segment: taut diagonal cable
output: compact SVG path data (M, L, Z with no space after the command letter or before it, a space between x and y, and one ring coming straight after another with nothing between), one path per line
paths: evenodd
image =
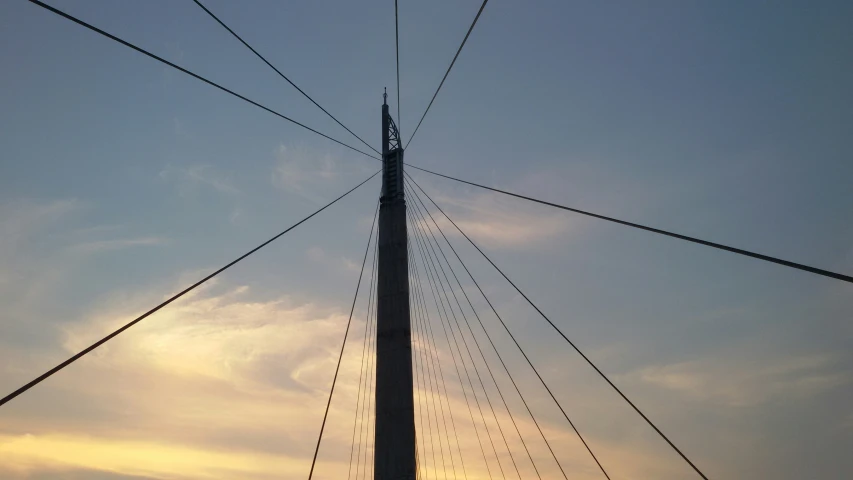
M366 368L365 360L368 354L367 346L372 335L371 327L373 323L371 314L374 297L374 287L377 274L377 264L376 262L378 243L374 243L374 251L373 255L370 287L368 298L367 312L365 322L364 338L361 362L359 373L359 378L356 409L354 419L351 449L347 480L351 480L353 459L360 459L360 436L359 439L359 456L354 458L355 448L356 428L359 424L358 420L361 419L364 423L364 417L359 415L362 405L362 383L366 383L366 375L364 375ZM366 385L364 402L367 402ZM356 475L358 471L358 463L356 463ZM361 382L364 378L365 382Z
M395 0L395 45L396 59L397 101L397 110L398 112L396 125L398 130L398 135L402 135L401 123L400 90L400 77L399 42L399 32L398 9L398 0Z
M364 254L363 261L357 283L346 329L335 371L326 407L310 469L308 479L311 480L315 467L330 407L333 396L340 367L345 349L354 311L366 262L370 248L370 244L372 239L379 210L379 202L377 202L375 213Z
M428 431L433 463L433 471L437 473L437 464L435 454L435 444L434 437L442 435L438 421L438 409L435 404L435 389L437 384L426 360L425 348L428 341L421 327L421 318L415 282L415 274L410 269L410 305L415 304L411 310L412 326L412 336L417 339L417 343L413 343L413 358L419 358L420 376L423 380L423 391L426 392L426 385L429 389L437 434L433 436L432 421L430 414L430 402L424 401L427 418L427 430L424 432L423 421L421 416L421 424L422 436ZM407 254L409 265L414 265L413 252L407 237ZM445 422L445 434L449 440L449 431L446 424L446 417L442 415ZM442 414L445 406L441 404ZM417 349L417 355L414 354Z
M410 189L413 193L417 202L421 205L444 238L474 284L520 352L575 433L606 478L610 478L587 442L549 387L539 372L517 340L477 281L437 223L415 189ZM508 375L532 419L537 427L551 454L565 478L568 478L564 469L536 419L495 346L482 321L479 322Z
M412 345L412 355L413 373L417 406L416 425L421 425L416 430L416 478L421 479L425 479L424 464L421 459L425 456L425 442L424 440L426 431L423 421L425 408L429 416L428 404L424 401L425 385L426 380L423 369L423 358L422 337L416 327L418 323L415 311L411 311L411 324L415 327L411 329ZM411 273L408 278L410 305L413 291ZM411 252L407 252L409 259L411 256Z
M439 85L422 116L411 136L405 146L406 150L411 142L428 112L444 83L455 63L465 44L484 9L489 0L484 0L479 9L463 40L454 56L452 61L444 75Z
M362 420L359 429L359 439L355 480L358 480L359 476L360 467L364 462L364 470L365 474L370 467L367 463L368 440L370 417L370 407L373 397L373 380L375 372L374 366L376 337L376 318L377 300L375 299L372 310L368 312L369 318L372 318L373 323L369 338L367 349L368 361L366 370L368 374L365 380L365 386L366 392L365 399L362 403L361 418ZM375 267L377 270L377 282L378 280L378 258ZM376 291L372 291L374 299L376 295ZM378 244L375 243L375 248L378 252ZM364 455L362 455L362 444L364 447Z
M475 334L467 318L463 312L463 318L480 355L495 386L501 400L535 471L537 476L541 479L541 475L524 438L518 426L494 374ZM450 263L442 248L440 246L438 249L456 281L456 283L466 299L469 306L481 326L483 326L482 321L476 309L467 294L453 267ZM437 238L428 223L426 222L425 217L418 204L419 198L416 197L417 202L411 202L418 217L420 217L421 221L427 228L434 243L439 246ZM503 359L492 342L493 351L497 354L499 360L503 365ZM455 291L451 289L461 312L462 308L458 301ZM516 384L508 369L505 369L512 383ZM526 406L526 402L519 391L522 400ZM543 434L543 438L548 445L548 443ZM486 331L487 338L491 339ZM417 196L417 191L412 193ZM531 417L536 421L531 412Z
M482 440L479 433L473 410L468 399L465 380L466 380L482 423L499 468L501 478L506 478L497 453L491 433L485 420L481 404L475 390L461 349L455 336L448 328L450 315L445 307L445 299L439 294L438 277L437 271L433 274L435 268L425 245L415 229L414 237L420 254L430 289L432 293L439 319L457 375L458 380L469 411L470 416L483 456L489 477L492 478L491 470ZM456 351L460 353L457 361ZM453 349L454 343L458 349Z
M508 277L441 208L422 188L411 176L408 176L417 187L444 216L466 239L507 281L537 312L598 374L603 379L632 407L636 413L640 415L659 435L698 475L707 480L705 474L670 440L599 368L560 330L524 292L513 282Z
M479 368L462 329L461 324L452 306L445 284L440 281L442 277L438 277L437 270L441 270L442 274L447 286L455 300L459 311L465 322L468 323L468 319L454 290L444 267L424 228L425 220L415 223L415 231L429 248L428 254L431 250L430 258L436 271L436 276L449 308L460 337L473 367L476 377L493 417L517 475L520 479L521 475L515 459L493 405L488 391L485 387ZM459 348L457 337L448 318L448 324L457 346ZM483 356L483 361L489 370L487 359ZM415 219L417 219L417 210L412 210ZM500 389L495 381L496 386L500 394ZM439 251L441 246L436 242Z
M51 369L30 382L4 397L0 401L1 406L40 383L85 355L154 313L241 261L277 239L335 203L377 175L378 171L365 180L335 199L285 230L200 280L133 320Z
M238 98L281 118L345 147L369 157L379 160L379 158L342 142L305 125L231 90L171 62L159 56L141 48L77 18L42 2L38 0L27 0L33 4L39 6L49 11L108 38L151 58L182 72L218 89Z
M420 315L415 315L415 319L420 319L420 327L425 343L426 357L431 361L427 363L427 374L431 376L439 397L439 405L445 430L448 433L446 418L450 417L450 424L452 429L463 474L463 478L467 479L467 473L455 422L452 406L449 401L449 392L446 385L445 376L440 361L436 361L438 350L431 330L429 312L425 299L413 247L409 237L407 243L410 260L410 265L413 269L414 287L413 291L415 300L416 311ZM433 408L436 420L436 430L440 433L440 427L438 423L438 410L435 406L435 401L433 395ZM445 403L447 407L447 416L444 412ZM444 388L444 395L440 392ZM440 401L444 398L444 404Z
M564 210L596 218L631 227L710 247L797 269L847 282L853 283L853 277L846 275L797 263L790 261L712 242L651 227L585 211L522 195L442 174L406 163L411 167L430 174L488 190Z
M286 81L334 121L366 146L378 154L381 153L370 145L341 122L311 97L280 71L229 27L204 5L198 0L193 0L195 3L253 53L272 69L282 78ZM399 79L398 81L398 90L399 88Z

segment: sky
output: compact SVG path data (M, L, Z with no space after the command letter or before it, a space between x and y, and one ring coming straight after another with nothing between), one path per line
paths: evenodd
M405 156L414 165L542 199L851 275L853 271L853 167L848 140L853 137L853 3L840 1L594 2L490 2ZM0 2L0 391L5 395L147 309L304 217L375 172L377 163L23 1ZM510 277L710 478L839 479L853 477L853 289L849 284L479 190L409 169L413 177ZM0 409L0 477L14 479L306 479L365 252L380 185L377 178L269 246ZM393 2L205 0L204 4L354 132L379 148L382 90L387 86L392 113L397 110ZM613 479L689 479L697 476L590 368L446 221L441 227ZM357 148L360 143L292 88L190 1L53 0L50 4ZM400 130L409 139L479 6L478 0L400 1ZM568 476L583 479L603 476L477 291L450 259ZM368 306L369 258L313 478L343 478L348 468ZM435 355L447 376L446 403L457 426L468 479L489 478L452 364L453 353L434 314L435 350L416 334L414 353ZM562 477L504 373L497 369L497 380L544 479ZM507 434L523 478L537 478L498 403L498 423ZM498 448L489 465L516 479L508 453ZM428 478L443 478L440 463L421 461ZM419 388L415 396L426 409L428 391Z

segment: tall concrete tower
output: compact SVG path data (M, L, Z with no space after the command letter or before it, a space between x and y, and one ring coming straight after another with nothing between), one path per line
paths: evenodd
M374 480L414 480L416 476L416 450L409 295L406 212L403 183L403 149L397 128L389 113L386 92L382 108L382 138L383 178L379 217L378 242L377 327L376 395Z

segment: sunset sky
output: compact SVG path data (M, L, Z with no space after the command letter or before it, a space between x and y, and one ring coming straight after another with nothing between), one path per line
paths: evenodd
M406 162L531 196L851 275L853 271L853 89L853 3L844 1L588 2L491 0L411 147ZM7 394L156 304L309 214L375 172L379 164L21 0L0 1L0 394ZM518 200L409 170L413 176L539 307L711 478L840 479L853 476L853 285ZM126 480L307 479L380 188L378 176L341 201L186 297L154 315L0 409L0 478ZM205 0L204 4L346 125L378 149L383 87L396 113L393 2ZM698 477L445 221L440 224L613 479L689 479ZM189 0L51 0L55 6L353 146L361 144L298 93ZM480 0L400 1L401 134L408 140L480 4ZM570 478L604 478L461 267L457 272ZM362 357L371 263L369 257L314 478L338 480L347 476ZM489 478L438 317L431 318L469 480ZM563 478L496 359L486 354L543 479ZM495 405L523 479L537 478L504 411ZM489 467L518 478L501 446ZM421 462L429 478L445 478L430 456ZM415 354L427 348L418 336Z

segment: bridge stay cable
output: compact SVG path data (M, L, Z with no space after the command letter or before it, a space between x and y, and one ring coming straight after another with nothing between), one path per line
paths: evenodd
M461 52L489 0L484 0L481 5L465 36L444 75L440 83L428 105L411 136L405 146L406 150L417 132L420 126L431 107Z
M469 415L486 469L488 478L493 480L492 474L481 436L476 422L466 388L465 388L462 375L458 365L455 354L450 346L448 337L448 348L450 352L459 385L462 392ZM434 353L434 358L438 358L438 345L435 332L432 327L433 320L429 317L425 297L425 289L420 279L419 268L416 261L413 265L415 269L419 290L421 293L421 298L427 313L426 329L432 342ZM445 399L449 406L449 391L446 385L445 375L440 361L436 361L438 369L441 374L442 383L445 393ZM432 283L428 282L432 292L436 315L442 317L442 312L439 306L438 297ZM427 279L430 280L429 274L423 251L416 238L417 250L420 256ZM442 321L438 321L443 325Z
M463 359L463 371L465 371L469 381L469 385L472 391L472 395L476 395L475 390L473 384L470 379L470 374L467 367L465 366L463 354L461 349L459 346L457 338L449 319L450 317L446 315L445 311L445 315L448 327L449 327L456 346L459 353L460 359ZM414 227L413 233L416 238L416 242L419 242L419 247L425 245L424 237L419 233L417 225L417 221L413 214L413 213L410 209L408 212L409 216L409 221ZM439 278L437 275L437 269L434 262L429 254L429 250L426 250L430 261L430 265L435 273L437 281ZM478 402L478 407L484 427L487 428L487 423ZM441 289L444 294L443 298L447 300L447 305L450 306L450 302L445 289L443 285L440 285ZM488 400L491 407L491 402L488 398L488 395L483 386L482 379L480 382L481 388L483 388L483 392L487 395L487 402ZM496 459L499 463L499 458L495 449L494 448L494 444L490 437L490 441L495 452L496 456ZM473 358L471 355L469 350L469 356L472 360L471 359L472 363L476 370L476 365L477 364L473 364ZM498 421L493 408L492 409L492 413L497 423ZM455 311L451 313L455 318ZM460 458L462 454L460 447ZM479 377L479 372L477 372L477 373ZM498 424L500 429L499 422ZM461 328L460 333L461 335Z
M481 373L462 328L461 323L452 307L447 290L439 277L440 286L450 308L453 319L471 363L474 369L475 375L489 407L513 466L519 479L522 477L513 453L510 447L496 412L488 391L485 386ZM418 221L418 212L413 210L413 215L416 221L416 234L420 235L422 243L427 244L430 254L430 259L435 270L441 270L445 282L456 302L457 307L461 315L470 328L470 324L462 306L436 251L423 226L426 222L422 218ZM480 350L481 357L487 369L491 373L488 361ZM501 397L500 388L492 374L492 379ZM454 332L454 339L457 343L458 349L458 341ZM450 324L452 333L454 324ZM440 245L436 242L440 251ZM512 413L508 411L511 418Z
M445 437L450 440L450 430L447 426L446 417L444 413L444 405L441 401L441 392L435 379L435 375L430 369L430 364L426 362L427 353L424 352L429 348L429 340L426 336L422 323L422 314L417 296L417 288L414 270L410 270L410 296L414 301L412 313L413 332L417 334L417 344L413 344L413 351L416 347L418 353L417 357L420 361L422 384L428 385L433 411L433 417L430 417L430 402L424 401L427 412L427 426L429 433L434 475L438 473L435 452L435 441L432 428L432 418L435 418L436 436L441 437L441 428L437 418L439 414L435 402L436 390L438 390L439 400L445 432ZM414 265L413 250L407 237L407 254L410 265ZM454 437L458 443L458 437L454 428ZM421 421L422 434L425 432Z
M462 359L463 370L468 378L470 388L471 386L472 395L476 395L473 383L471 382L470 373L465 365L464 358L462 350L459 346L459 341L457 338L452 325L450 322L450 317L445 313L447 321L447 325L450 329L451 335L457 350L459 353L459 358ZM439 285L443 294L443 299L447 301L448 308L451 308L451 313L455 321L456 314L452 309L449 297L443 284L440 283L440 277L438 277L437 269L435 263L428 249L426 250L430 265L435 273L435 278L439 283ZM422 233L419 232L417 221L410 209L407 213L411 216L409 221L414 225L414 235L419 238L420 244L421 246L426 244ZM487 401L491 408L491 401L481 379L472 355L470 354L470 350L468 350L469 357L475 369L477 376L480 380L480 386L486 396ZM480 416L486 429L488 429L488 425L478 402L477 408L480 412ZM499 462L500 458L497 454L497 450L495 450L494 442L491 439L491 433L489 439L492 444L492 448L495 452L495 459ZM498 423L498 427L500 430L500 424L495 413L493 406L491 410L496 423ZM504 437L504 442L506 445L506 437ZM501 429L501 434L503 437L503 432ZM506 449L509 449L508 444ZM458 326L458 320L457 322L457 328ZM515 463L513 459L513 464Z
M407 163L411 167L430 174L465 184L525 200L615 223L706 246L769 262L843 281L853 283L853 276L846 275L754 252L672 232L622 220L558 204L515 193L504 190L486 186L478 183L442 174Z
M369 472L373 467L372 461L370 461L369 453L372 447L370 440L370 435L371 425L370 421L374 396L375 382L376 338L376 328L378 301L374 293L375 301L373 305L373 309L370 314L373 319L373 330L371 333L368 348L368 361L366 382L365 386L367 390L366 401L362 403L362 422L359 434L359 465L363 466L362 472L364 473L363 478L370 478ZM377 270L378 268L378 257L377 259ZM362 444L364 447L362 455ZM359 470L357 469L357 479ZM376 247L378 249L378 243Z
M449 438L445 438L447 445L448 455L450 459L451 471L453 474L453 478L456 478L456 471L452 448L450 444ZM447 469L441 436L439 436L439 446L441 450L442 470L443 468L445 479L448 478ZM447 432L446 423L446 415L442 407L442 422L445 427L445 432ZM408 210L407 213L407 219L411 225L411 222ZM407 227L407 233L411 231ZM409 241L407 237L407 246Z
M198 6L259 58L300 93L344 129L366 146L378 154L382 154L345 125L329 112L273 65L263 56L258 52L239 35L234 31L217 16L198 0L192 0ZM399 88L399 79L398 81L398 90Z
M398 0L395 0L394 4L395 20L395 41L396 63L396 80L397 86L396 90L397 96L397 112L398 112L396 125L400 135L402 135L401 124L400 90L400 66L399 43L399 31L398 8Z
M370 328L373 323L371 314L373 302L375 295L375 283L377 271L376 258L376 252L378 244L374 242L371 276L365 322L365 326L363 338L363 347L360 365L356 407L354 417L353 429L348 474L347 480L350 480L352 476L353 459L360 460L360 448L358 457L354 457L356 441L356 432L360 419L364 422L363 416L360 415L362 408L362 384L366 382L367 377L364 372L367 371L365 360L368 354L368 346L372 332ZM365 390L364 401L367 401L366 385ZM356 463L356 475L357 475L359 463ZM359 435L359 448L361 438Z
M431 322L422 287L419 271L410 238L406 238L411 260L414 289L415 304L418 314L415 318L420 321L419 329L425 341L425 354L430 361L427 365L427 371L432 366L432 378L435 384L435 388L438 393L443 422L447 433L446 417L450 417L452 429L463 474L463 478L467 479L467 473L455 422L455 417L449 399L449 392L446 385L445 375L440 360L436 361L438 350L431 331L427 329ZM444 408L446 403L448 415L445 416ZM444 388L444 395L440 392ZM440 402L443 398L444 403Z
M595 371L603 379L622 397L624 401L630 405L634 411L642 417L658 434L699 476L706 480L706 476L646 415L613 383L607 375L602 372L594 362L571 340L550 319L491 259L448 215L416 181L411 175L407 176L423 194L462 235L501 275L537 312Z
M376 176L380 172L376 172L343 194L271 238L193 284L104 337L13 392L0 399L0 407L27 391L123 332L208 281L256 252L292 230L334 204Z
M287 121L349 149L371 158L379 160L379 158L349 145L276 111L206 78L182 67L159 56L120 38L58 9L46 4L39 0L28 0L29 2L112 40L184 73L233 96L251 104Z
M455 336L452 337L446 326L450 324L449 315L444 304L444 300L439 293L439 289L436 285L437 273L433 276L432 265L428 259L426 246L421 242L420 237L415 233L414 237L421 260L435 305L435 309L447 343L447 347L450 354L462 394L465 401L474 431L477 438L489 478L493 478L489 460L480 431L477 427L478 423L474 415L474 410L468 397L469 389L482 421L482 426L497 461L500 474L500 478L506 478L492 438L491 432L488 427L479 398L476 393L460 347L456 349L460 352L457 360L457 354L453 347L454 343L451 342L451 336L455 341ZM468 389L465 383L466 378L468 382ZM409 222L414 223L409 217ZM462 368L458 365L462 362ZM431 335L435 334L431 330Z
M416 398L417 409L416 418L416 475L418 479L426 480L425 465L423 459L425 455L427 429L424 426L424 409L429 414L429 403L425 401L426 385L427 380L424 372L423 349L423 338L418 328L417 310L413 308L412 313L413 326L412 333L413 340L412 347L413 375L415 388L417 393ZM408 279L410 298L412 298L413 280L411 272ZM431 439L432 438L431 423L427 421ZM411 251L407 252L408 261L411 262Z
M424 406L423 395L425 391L424 382L423 364L420 355L415 353L416 348L420 354L420 349L416 347L416 343L420 341L419 334L414 327L411 331L412 341L412 355L413 389L413 400L416 407L415 416L415 433L416 437L415 441L416 451L416 479L425 479L426 476L423 471L423 466L421 459L423 456L424 441L426 433L423 422L423 414ZM407 281L411 299L412 283L412 278L410 273ZM410 260L410 252L407 251L407 256ZM414 311L412 315L414 318Z
M451 343L451 336L448 332L449 316L445 308L444 299L439 293L439 289L436 285L437 273L433 274L434 266L429 258L425 256L426 249L417 233L417 229L410 229L419 253L422 259L423 265L436 307L436 312L439 318L448 348L456 370L460 388L465 396L469 390L473 398L482 422L482 426L486 431L487 437L497 460L497 453L494 447L494 442L488 429L479 399L471 381L467 365L453 333L453 338L455 343ZM477 435L484 461L489 469L488 457L477 429L477 421L469 404L469 414ZM407 217L410 224L414 225L410 211L407 211ZM467 379L468 390L465 389L465 381ZM449 392L445 392L448 402L449 400ZM453 344L457 344L457 350L453 349ZM501 467L501 478L505 478ZM436 346L436 357L438 357L438 347ZM467 374L464 379L461 372ZM459 365L460 360L462 364L461 371ZM466 402L469 400L466 395ZM460 457L462 456L460 447ZM489 474L491 479L491 470ZM457 359L457 351L459 356Z
M534 416L530 410L514 379L506 366L500 353L486 330L482 320L445 253L443 248L438 247L458 286L488 339L494 352L503 366L506 373L535 424L562 472L562 468L547 439L542 432ZM533 467L537 477L541 479L541 475L536 464L512 413L494 374L475 334L466 317L463 315L469 332L485 364L510 419ZM435 245L440 245L432 229L426 221L424 214L417 202L411 202L422 224L426 225ZM567 479L564 471L563 476ZM412 196L416 195L415 191Z
M371 224L371 228L365 250L363 261L358 279L346 328L329 395L323 418L308 477L309 480L312 478L324 431L339 372L349 333L361 283L368 255L370 251L370 247L378 216L379 208L379 201L377 201L374 218Z
M414 197L428 215L464 269L508 334L560 411L606 478L610 478L584 437L579 431L539 372L506 324L467 266L426 207L419 195L414 189L410 187ZM565 471L524 397L509 371L486 328L480 320L480 324L508 375L550 452L564 477L567 478Z
M366 479L372 479L376 476L374 470L375 464L375 440L376 436L375 431L376 421L375 417L376 379L376 362L378 361L377 352L378 331L373 337L372 356L370 366L371 381L370 384L370 393L368 405L368 427L366 432L367 438L370 442L369 472ZM376 303L374 303L374 320L378 322L378 298ZM372 414L374 417L373 421L369 420Z
M541 382L552 398L570 425L574 426L574 424L568 416L560 403L553 394L547 384L531 361L524 350L516 340L515 337L503 321L503 319L497 311L491 301L475 278L450 241L438 225L435 220L426 208L421 199L417 196L417 192L413 192L414 197L421 205L429 215L433 223L438 229L447 244L453 252L459 262L465 270L471 280L480 292L486 302L491 307L492 311L504 327L512 340L514 341L516 346ZM479 316L476 317L494 351L502 365L526 409L543 440L551 453L551 455L562 473L564 478L569 479L565 471L549 441L532 411L520 389L514 379L496 346L491 336ZM582 436L575 429L575 432L589 451L589 448ZM590 451L591 456L597 460L591 450ZM460 288L464 294L465 290L460 285ZM467 292L465 295L468 298ZM603 473L607 476L606 472ZM410 190L414 190L412 187ZM416 208L418 208L416 203ZM471 302L469 298L469 303Z

